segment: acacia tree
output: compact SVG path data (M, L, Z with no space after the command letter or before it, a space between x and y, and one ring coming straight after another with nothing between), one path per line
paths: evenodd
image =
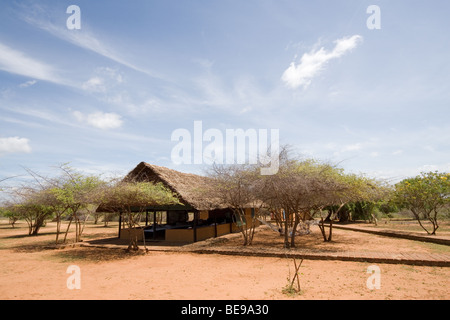
M46 219L50 217L52 213L52 209L44 203L45 194L43 192L29 188L15 189L14 201L13 199L6 208L9 211L17 217L26 221L28 225L28 235L37 235L40 229L44 224Z
M343 170L336 170L333 172L329 172L329 177L331 177L331 181L329 183L334 187L331 188L326 201L328 207L331 207L328 214L327 218L324 220L322 216L319 225L324 241L328 242L332 240L332 229L333 221L338 215L347 216L346 219L351 218L349 210L344 210L356 203L368 203L368 204L384 199L390 190L380 181L360 175L352 174L345 174ZM329 234L326 236L324 221L329 222Z
M212 188L206 190L202 189L201 192L209 198L215 199L224 206L231 208L233 211L237 226L243 237L243 245L247 246L252 244L253 238L257 224L258 212L251 216L251 221L246 213L246 209L251 208L257 208L261 205L261 201L259 201L257 192L254 191L258 186L258 174L255 166L245 165L218 165L216 164L208 174L211 179Z
M33 182L29 182L25 185L12 187L8 188L8 199L4 208L10 218L14 222L21 218L26 221L28 225L28 235L37 235L40 229L45 223L46 219L50 217L52 213L51 209L47 206L45 201L46 195L43 191L44 187L41 181L35 179ZM0 181L4 181L13 177L5 178ZM1 190L0 191L6 192L7 191Z
M81 237L88 217L92 210L91 208L96 206L96 197L97 191L104 183L98 176L82 174L71 167L67 164L62 164L57 168L60 172L58 176L50 178L41 175L29 169L25 169L32 176L37 184L37 188L41 196L38 203L49 207L56 222L56 237L55 241L57 245L61 231L61 224L64 217L69 217L69 222L62 242L66 242L69 231L73 221L75 226L75 242L81 241ZM82 217L80 214L82 208L85 213Z
M317 204L315 212L320 212L320 221L318 225L325 242L329 242L332 240L333 220L339 214L351 197L351 187L350 183L351 179L346 175L344 173L342 169L329 166L321 170L321 180L326 186L324 190L317 195ZM324 220L322 213L323 207L328 207L329 209L327 218ZM329 223L329 232L327 236L325 229L325 220Z
M5 207L0 207L0 216L7 217L12 228L16 227L15 226L15 224L20 218L20 217L19 213L14 210L13 211L10 207L4 206Z
M264 182L260 194L260 198L271 207L280 222L280 230L284 230L284 247L295 247L295 241L297 226L309 219L318 212L321 213L325 207L335 207L329 216L329 235L325 231L325 222L322 216L319 225L325 242L332 240L332 226L334 218L346 204L355 201L373 199L379 195L378 183L374 180L351 174L345 174L342 169L330 164L310 159L303 160L293 157L287 148L283 148L280 157L279 171L275 175L263 177Z
M278 173L274 175L263 177L264 182L259 196L272 208L278 218L281 233L284 234L284 245L286 248L295 247L295 240L298 225L308 220L312 219L313 212L318 211L335 200L331 196L343 186L336 178L336 168L328 164L311 159L301 160L292 157L287 149L283 147L280 157L280 163Z
M280 234L284 236L284 247L289 248L295 236L295 230L294 225L298 225L298 219L296 222L295 215L299 210L298 206L300 202L298 189L300 184L304 184L303 180L300 179L297 171L298 163L290 157L290 151L287 146L283 146L279 155L279 165L278 172L273 175L260 176L260 186L256 189L258 193L258 197L270 208L275 218ZM293 235L290 242L289 239L290 231Z
M68 217L69 221L64 237L63 242L66 242L69 231L73 221L75 226L75 242L81 241L81 237L85 224L90 213L96 209L97 201L96 197L99 189L104 183L98 176L82 174L71 167L67 164L63 164L58 167L59 173L56 177L47 177L29 169L26 170L34 180L35 184L24 188L26 190L34 190L34 193L39 195L39 197L35 197L32 204L44 206L50 210L52 215L56 222L56 237L55 242L58 243L61 232L61 225L63 218ZM85 213L83 216L79 215L82 208Z
M284 237L284 246L287 248L295 246L295 241L296 229L299 223L306 218L306 207L310 201L307 198L311 184L310 178L300 163L293 161L285 161L280 163L278 172L274 175L262 177L264 183L261 192L264 202L269 204L277 217L276 219L280 225L280 230Z
M450 202L450 173L440 173L437 171L434 172L422 173L412 178L405 179L395 185L395 191L393 194L394 201L400 206L410 210L421 227L430 235L435 235L436 231L439 227L438 222L438 214L442 211L448 209ZM428 220L431 224L431 231L422 223L422 220Z
M57 221L59 226L61 216L66 215L70 217L63 241L66 242L67 236L73 221L75 225L75 242L81 241L81 237L87 220L90 214L96 209L100 202L98 198L101 187L106 183L97 176L93 175L85 175L66 165L59 167L63 174L53 181L53 188L50 190L53 197L54 211L59 213ZM58 238L59 230L58 226L57 236ZM83 214L79 213L83 209Z
M155 184L150 182L120 181L112 181L109 185L102 189L100 199L100 207L118 212L124 219L124 221L130 231L136 228L141 228L140 221L142 214L148 206L159 205L166 205L181 204L175 194L160 183ZM130 240L127 251L134 251L139 249L138 244L138 237L137 233L130 233ZM142 230L142 234L145 242L145 237Z

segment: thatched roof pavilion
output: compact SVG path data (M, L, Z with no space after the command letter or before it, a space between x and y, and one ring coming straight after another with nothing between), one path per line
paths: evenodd
M211 179L207 177L194 174L180 172L175 170L160 166L149 164L145 162L140 162L124 179L125 181L150 182L161 183L179 196L180 202L187 206L199 211L205 210L222 209L226 208L226 206L220 203L220 199L214 199L211 192L213 185Z
M119 237L125 237L135 232L146 239L161 240L181 242L193 242L237 231L237 227L233 217L233 209L222 204L219 198L214 195L214 184L211 178L194 174L184 173L164 167L141 162L131 171L126 176L122 181L146 182L161 183L179 197L180 205L158 206L150 206L146 208L145 227L139 231L127 229L125 233L122 233L122 213L119 217ZM255 209L250 205L246 211L250 221Z

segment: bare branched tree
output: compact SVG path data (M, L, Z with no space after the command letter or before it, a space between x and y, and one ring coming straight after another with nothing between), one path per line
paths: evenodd
M258 193L254 190L258 187L258 181L259 177L257 172L256 167L248 165L218 165L216 163L208 173L208 175L211 179L212 186L204 196L208 198L218 199L221 204L233 210L235 223L243 237L243 246L251 245L253 240L254 235L257 224L258 213L262 203L257 197ZM248 215L248 210L253 210L252 214Z

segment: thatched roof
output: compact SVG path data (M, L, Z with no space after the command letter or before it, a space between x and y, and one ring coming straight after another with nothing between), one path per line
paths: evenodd
M194 174L184 173L164 167L141 162L123 179L126 181L136 181L140 182L144 181L148 182L161 183L178 195L182 203L189 205L198 210L210 210L214 209L225 208L225 206L220 204L220 200L212 198L211 189L213 185L211 179L207 177Z

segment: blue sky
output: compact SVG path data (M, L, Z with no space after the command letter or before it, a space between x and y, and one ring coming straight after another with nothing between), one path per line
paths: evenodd
M360 172L375 177L396 180L430 170L450 171L450 69L449 4L444 1L289 1L235 0L211 1L2 1L0 5L0 178L24 174L24 167L43 173L52 172L52 167L67 162L83 172L125 174L141 161L199 174L205 166L173 163L170 152L176 144L170 136L178 127L193 131L194 121L202 121L204 129L279 129L281 144L291 144L300 155L337 163L350 172ZM81 30L68 30L66 22L71 15L65 11L71 5L77 5L81 12ZM371 4L380 7L381 29L369 29L365 23L372 14L365 12Z

